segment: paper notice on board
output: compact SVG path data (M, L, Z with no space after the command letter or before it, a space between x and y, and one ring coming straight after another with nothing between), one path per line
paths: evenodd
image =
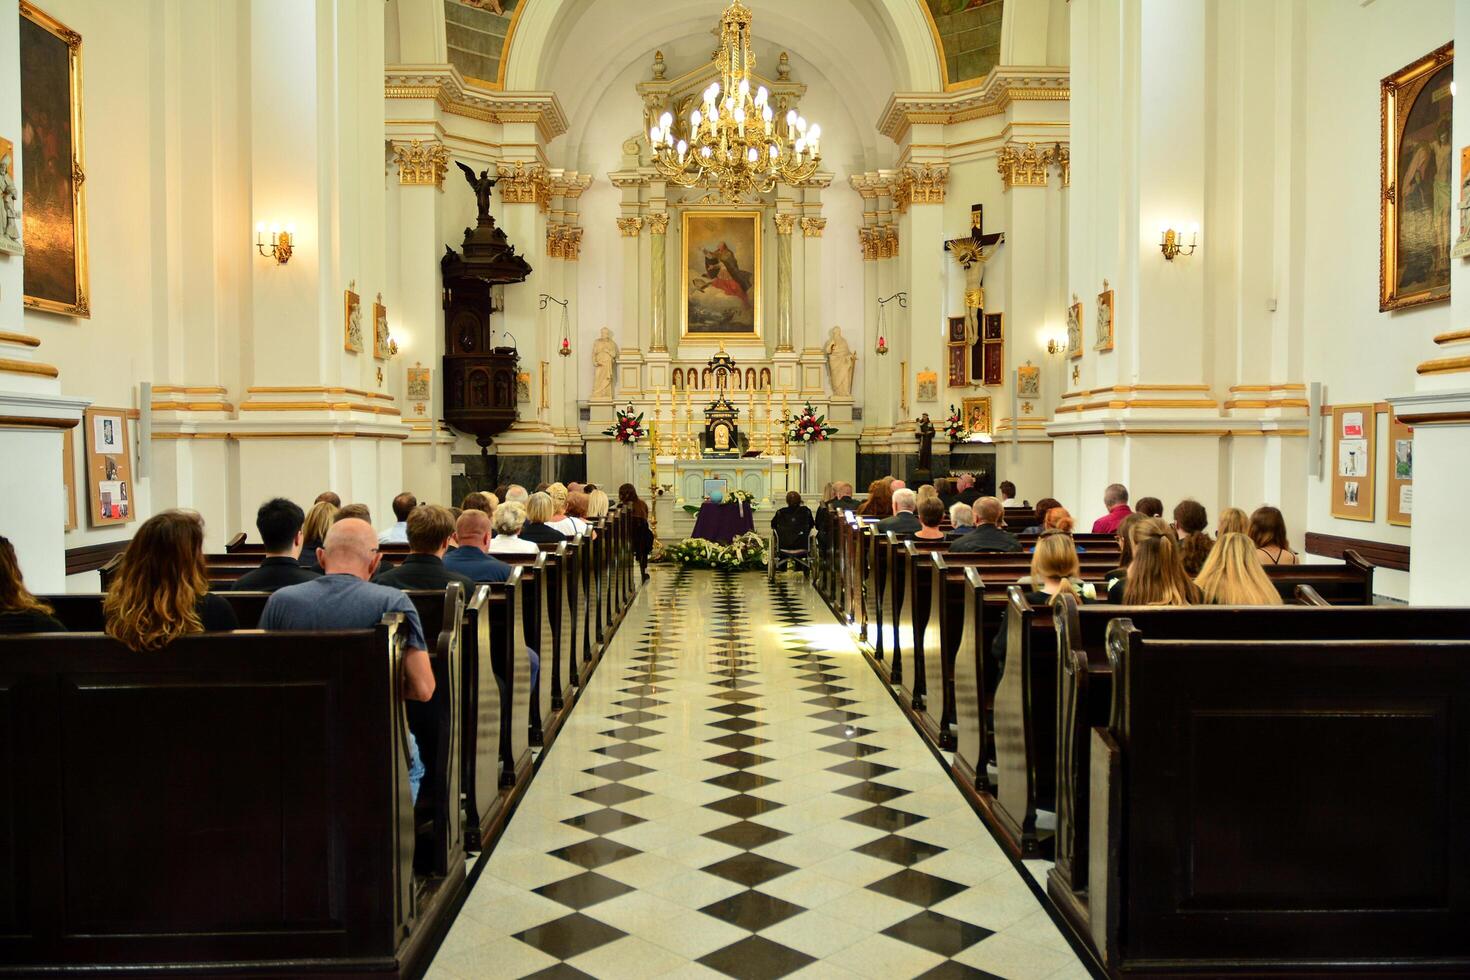
M1409 485L1404 485L1399 488L1399 511L1404 515L1412 515L1412 502L1413 488L1411 484Z
M1345 412L1342 417L1342 438L1358 439L1363 437L1363 412Z
M1339 443L1338 475L1344 477L1364 477L1368 475L1367 441L1363 439L1343 439Z

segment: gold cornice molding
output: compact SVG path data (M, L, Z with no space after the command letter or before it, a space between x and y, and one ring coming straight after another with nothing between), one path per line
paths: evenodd
M1033 101L1066 101L1070 99L1069 72L1066 67L997 67L981 86L950 93L893 93L877 121L877 131L900 144L913 124L946 125L1002 113L1014 102Z
M60 372L55 366L41 362L24 361L4 358L0 358L0 373L33 375L50 378L57 378Z
M37 338L29 335L0 331L0 343L10 344L35 348L40 346L41 341Z
M896 209L901 213L906 212L911 205L944 203L949 169L949 163L911 163L900 171L893 190L893 198Z
M1451 357L1432 359L1419 364L1416 370L1418 374L1423 375L1470 372L1470 356Z
M154 385L152 389L154 394L227 394L227 389L223 386L189 386L167 385Z
M325 439L358 439L403 441L409 438L409 432L398 433L313 431L309 430L260 432L238 431L210 432L165 432L155 430L152 434L153 440L174 440L203 439L207 440L292 439L320 438Z
M534 204L544 213L549 207L549 181L547 172L540 164L517 160L513 162L502 163L497 166L498 186L503 201L507 204Z
M408 141L394 140L392 144L399 172L401 185L424 186L435 186L442 191L444 177L449 159L449 150L444 144L437 141L426 142L419 139L413 139Z
M385 98L390 99L424 99L434 101L443 112L492 123L533 122L543 142L549 142L567 131L567 120L555 92L546 91L494 92L469 87L454 65L390 65L385 67Z

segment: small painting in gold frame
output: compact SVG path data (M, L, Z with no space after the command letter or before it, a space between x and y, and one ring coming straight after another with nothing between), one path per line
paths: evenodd
M962 406L963 417L967 430L974 434L990 433L992 429L991 400L989 396L962 399Z
M1390 311L1446 300L1450 298L1450 269L1453 174L1452 125L1453 43L1448 43L1381 80L1381 230L1380 311Z
M938 400L938 373L930 370L918 372L916 380L917 401L922 402L934 402Z
M1083 355L1083 331L1082 320L1083 312L1082 305L1075 293L1073 297L1074 303L1068 308L1067 327L1067 334L1068 338L1067 355L1071 360L1080 359Z
M362 322L361 298L350 286L344 293L344 349L349 352L360 353L364 350Z
M1101 352L1114 350L1114 329L1115 325L1114 302L1114 292L1109 286L1108 280L1104 279L1103 290L1098 294L1097 321L1097 336L1094 349Z
M387 319L386 308L381 301L381 293L373 305L373 358L384 361L390 357L390 338Z

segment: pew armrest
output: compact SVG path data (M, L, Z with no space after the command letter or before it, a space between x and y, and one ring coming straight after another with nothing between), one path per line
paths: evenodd
M1091 731L1089 851L1089 888L1088 911L1090 939L1105 965L1114 967L1118 962L1119 921L1122 902L1120 872L1121 840L1121 749L1111 734L1101 727Z
M1303 583L1298 583L1294 591L1297 605L1320 607L1329 607L1332 605L1322 597L1313 586Z

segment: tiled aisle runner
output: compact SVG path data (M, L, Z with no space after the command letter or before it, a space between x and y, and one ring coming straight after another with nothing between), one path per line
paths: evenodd
M657 568L536 776L431 967L430 977L872 977L1087 977L1086 970L815 593L797 577L770 585L762 574L726 575Z

